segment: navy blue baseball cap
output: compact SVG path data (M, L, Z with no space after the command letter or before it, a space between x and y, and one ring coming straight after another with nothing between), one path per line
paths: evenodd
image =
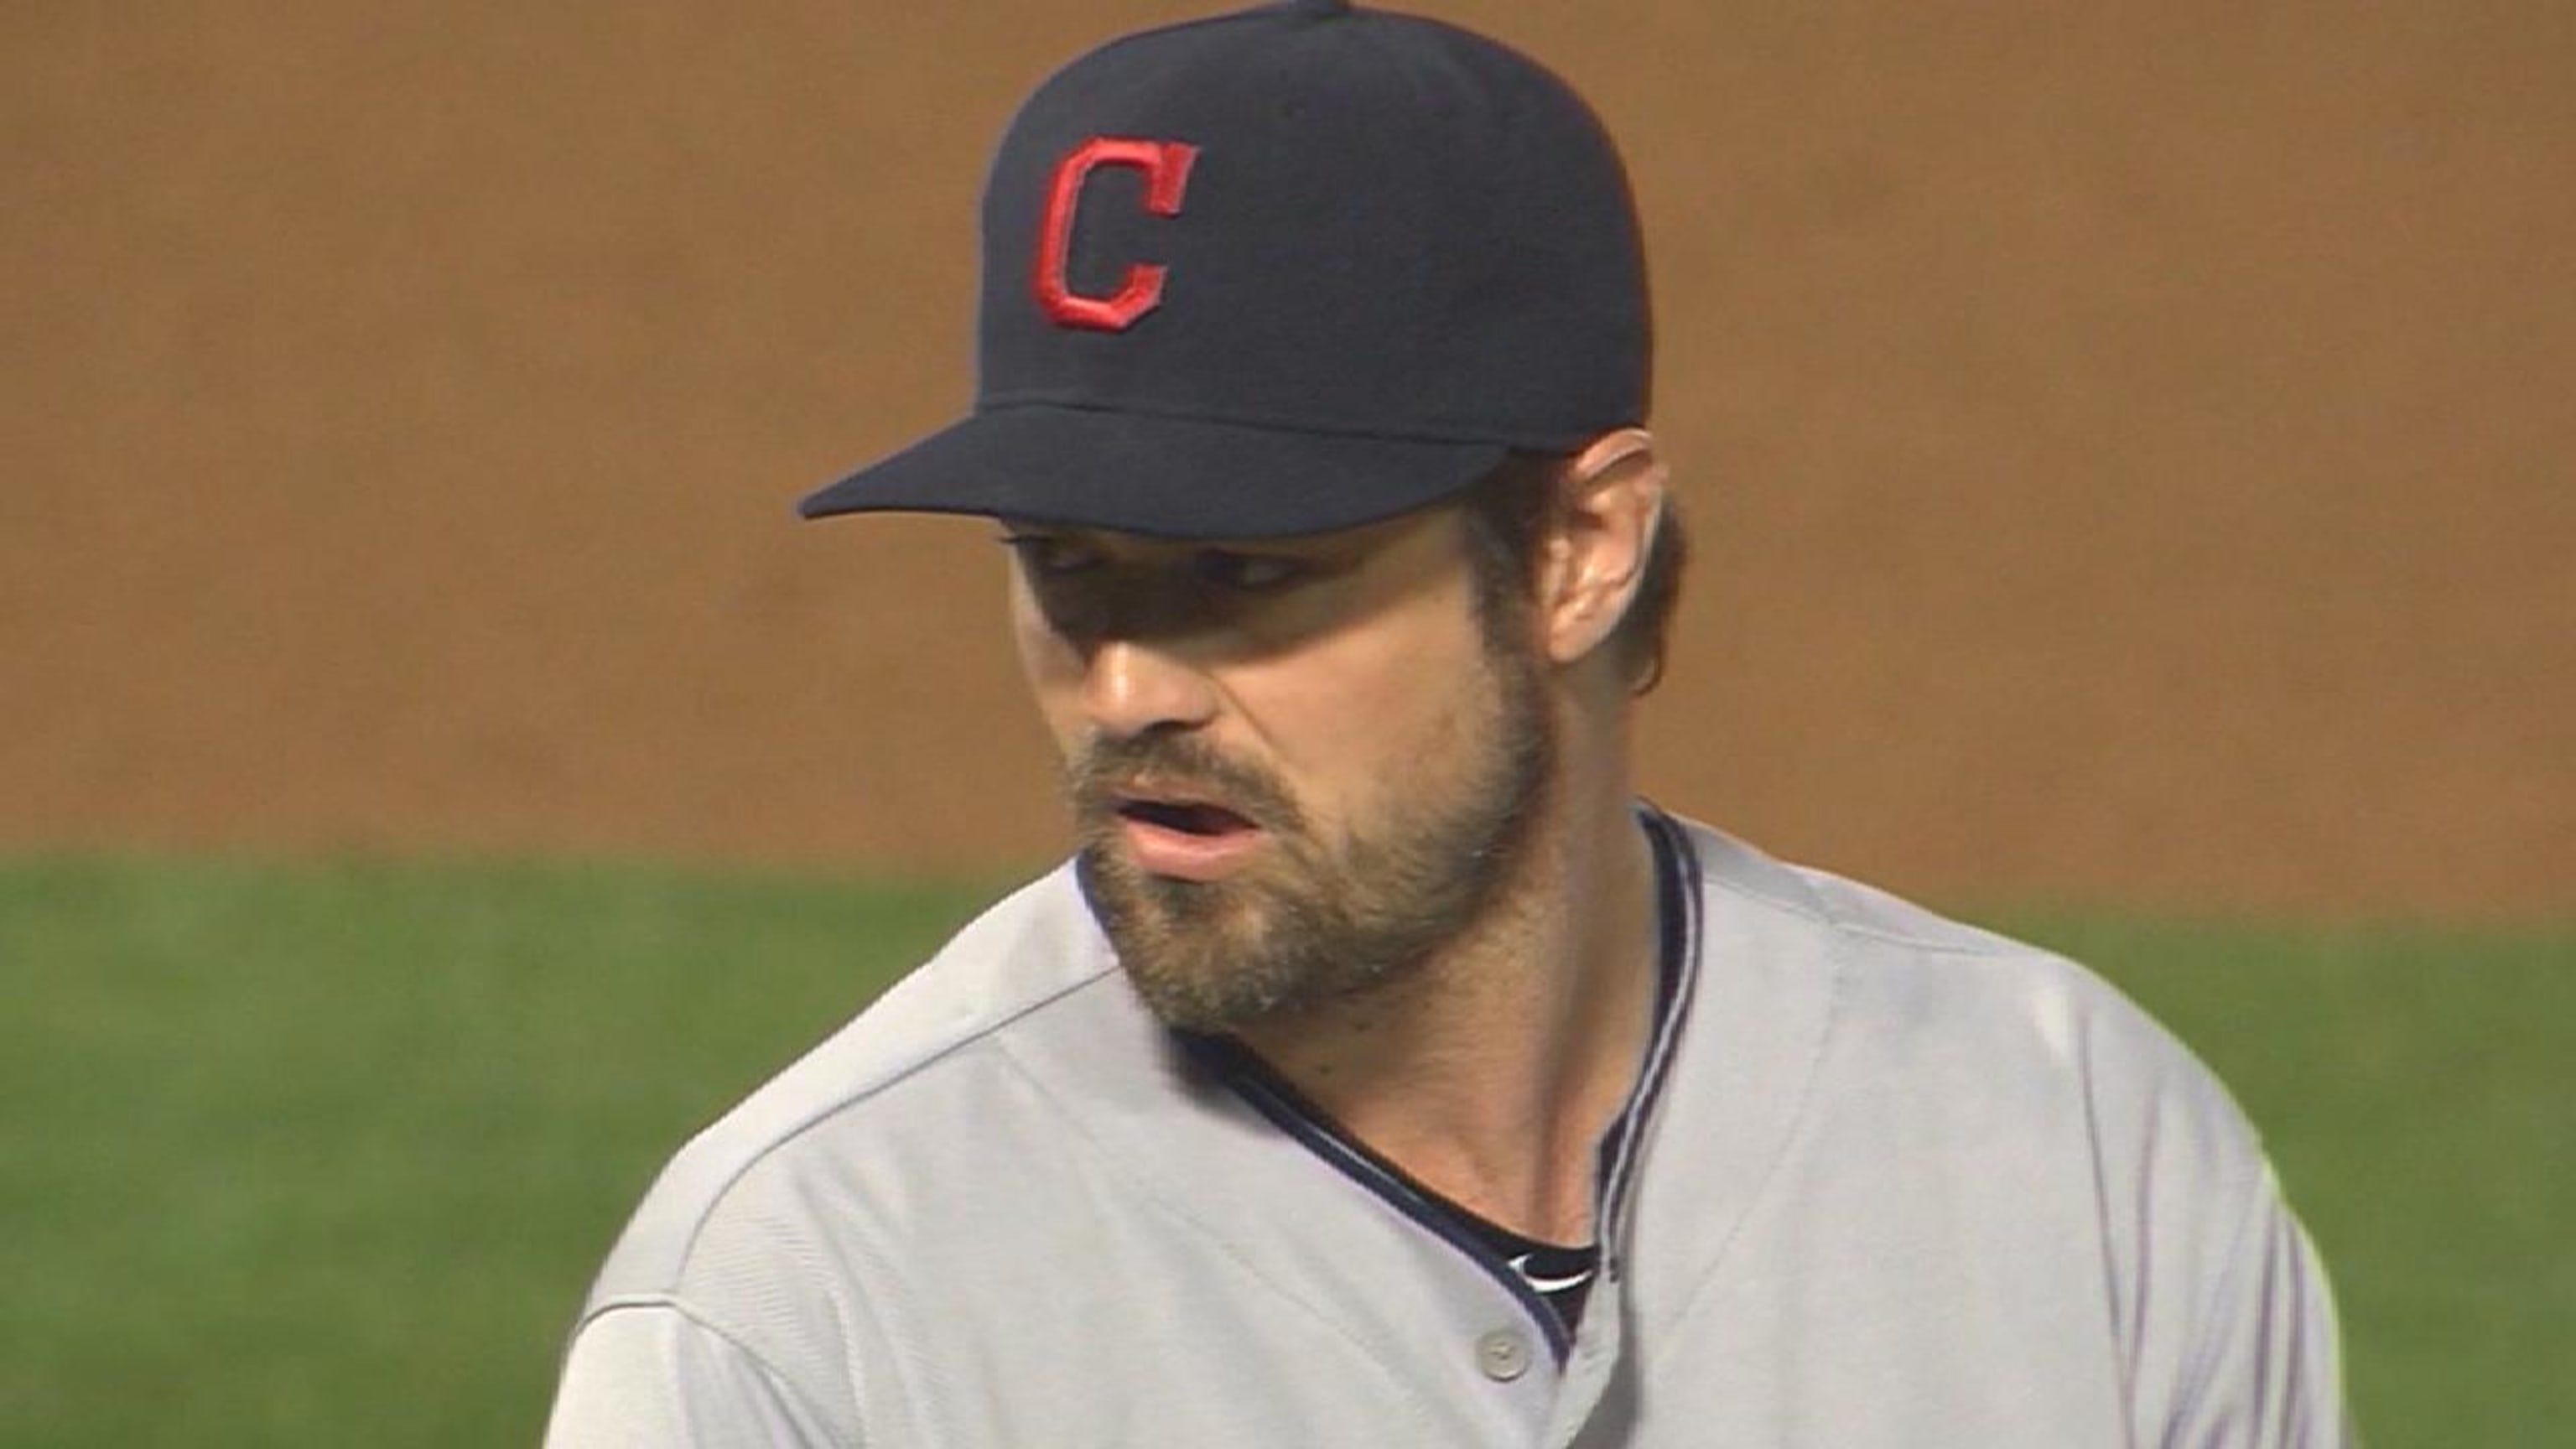
M975 514L1174 538L1279 537L1349 528L1426 507L1479 480L1515 450L1563 454L1647 415L1651 344L1643 248L1625 171L1601 122L1561 78L1497 42L1439 22L1334 3L1286 3L1141 33L1105 45L1054 75L1022 108L1000 144L984 196L977 398L967 418L802 500L805 517L888 510Z

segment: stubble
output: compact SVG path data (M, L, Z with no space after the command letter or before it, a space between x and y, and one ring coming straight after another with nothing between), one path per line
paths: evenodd
M1390 784L1372 814L1323 839L1284 782L1255 763L1227 758L1195 736L1151 734L1098 741L1067 765L1067 785L1081 838L1077 879L1141 999L1166 1025L1220 1034L1385 990L1418 976L1437 955L1494 911L1524 861L1554 773L1554 738L1535 659L1499 648L1484 655L1485 700L1454 746L1462 766L1416 786ZM1264 858L1232 877L1203 883L1142 872L1118 846L1117 789L1139 778L1205 793L1258 825L1266 835Z

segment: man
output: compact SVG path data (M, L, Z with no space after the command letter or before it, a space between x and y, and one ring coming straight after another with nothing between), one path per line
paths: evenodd
M995 907L862 1017L692 1143L659 1181L605 1267L570 1348L549 1442L576 1445L2321 1445L2343 1437L2325 1282L2244 1121L2188 1053L2079 968L1754 850L1631 797L1632 700L1655 679L1682 546L1647 418L1643 257L1620 163L1594 117L1555 77L1489 41L1424 21L1306 2L1146 33L1085 56L1038 91L1004 138L987 191L979 404L968 420L807 499L808 514L937 509L999 520L1021 660L1064 759L1079 856Z

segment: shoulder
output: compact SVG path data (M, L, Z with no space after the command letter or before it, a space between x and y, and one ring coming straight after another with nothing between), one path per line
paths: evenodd
M846 1172L850 1138L941 1131L947 1124L922 1119L915 1110L922 1099L973 1090L971 1079L994 1071L989 1045L1114 973L1114 962L1066 869L1058 869L989 908L863 1012L692 1139L663 1170L634 1214L596 1281L591 1309L617 1301L680 1293L724 1254L730 1230L757 1219L760 1233L792 1237L794 1224L781 1222L818 1176Z
M2325 1279L2270 1170L2257 1135L2219 1080L2185 1045L2102 977L2060 954L1969 925L1827 872L1786 864L1712 830L1690 825L1697 984L1661 1126L1663 1179L1645 1197L1682 1304L1695 1306L1723 1285L1796 1282L1814 1289L1795 1308L1837 1346L1853 1322L1905 1323L1923 1301L1947 1303L1937 1342L1909 1342L1895 1367L2052 1345L2083 1360L2093 1333L2104 1338L2139 1442L2194 1438L2201 1426L2302 1416L2335 1423L2334 1334ZM1747 1276L1721 1277L1729 1253ZM1980 1290L1957 1295L1963 1272Z
M1812 1012L1820 1067L1881 1088L1935 1088L1962 1107L2053 1115L2080 1112L2098 1131L2145 1138L2157 1126L2188 1125L2204 1166L2235 1175L2257 1170L2255 1136L2218 1079L2180 1040L2098 973L2059 953L1950 918L1890 893L1822 870L1787 864L1706 826L1686 824L1699 875L1705 966L1723 994L1727 984L1769 1001L1769 1014L1792 1019Z

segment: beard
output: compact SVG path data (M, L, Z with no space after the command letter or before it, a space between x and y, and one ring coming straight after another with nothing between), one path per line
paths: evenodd
M1080 838L1076 878L1139 996L1163 1023L1182 1030L1220 1034L1368 994L1418 976L1442 948L1482 922L1505 896L1526 857L1554 772L1555 738L1535 658L1505 649L1486 651L1486 697L1461 741L1441 740L1411 758L1460 764L1427 780L1411 775L1371 814L1328 841L1312 826L1285 781L1259 765L1226 757L1196 736L1151 734L1097 740L1066 765ZM1219 881L1184 880L1146 873L1119 849L1118 786L1141 777L1208 796L1264 831L1262 857Z

